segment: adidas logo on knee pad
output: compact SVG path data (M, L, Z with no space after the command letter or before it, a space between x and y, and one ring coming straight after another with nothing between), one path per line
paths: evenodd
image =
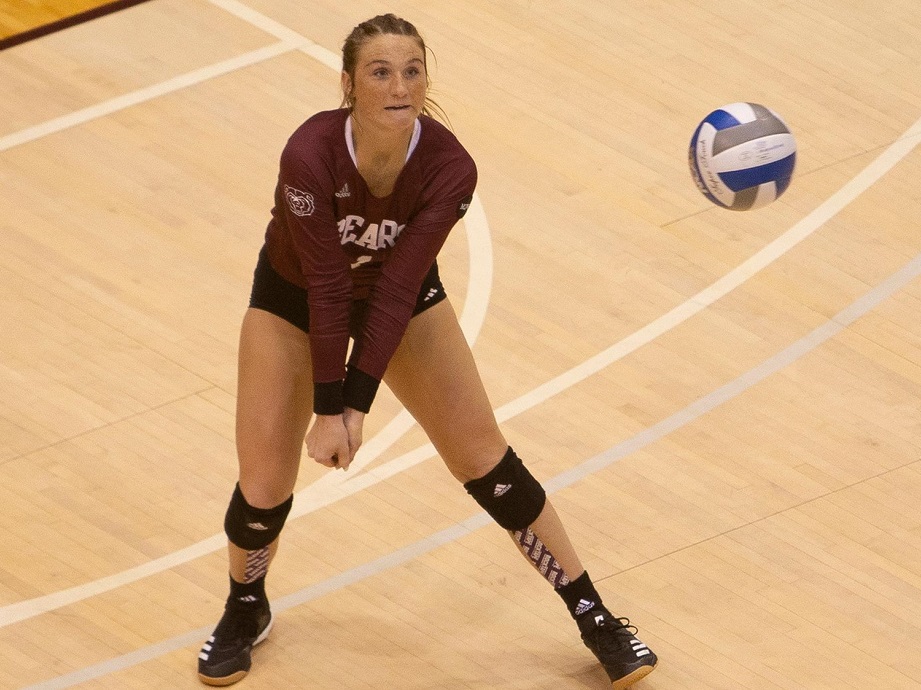
M248 551L255 551L268 546L277 538L282 529L293 503L293 495L281 504L269 509L262 509L251 506L246 500L237 483L229 504L224 523L225 531L230 541L237 546Z
M463 485L467 491L488 514L503 528L513 531L526 528L538 518L545 504L546 495L540 484L530 473L510 447L506 454L495 467L482 477L467 482Z

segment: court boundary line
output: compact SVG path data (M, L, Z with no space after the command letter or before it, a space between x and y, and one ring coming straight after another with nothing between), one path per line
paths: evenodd
M549 495L566 488L663 438L736 397L819 347L921 275L921 252L910 261L832 317L792 344L731 381L703 396L672 415L628 439L543 483ZM364 564L359 565L288 595L277 598L273 603L273 612L281 613L408 562L493 523L489 515L482 511L465 520ZM29 686L24 690L58 690L126 669L200 642L206 638L213 626L197 629L55 678ZM731 531L749 526L755 520L736 527ZM806 504L822 497L818 495L802 503Z
M916 147L921 137L921 117L916 122L861 171L824 202L784 233L730 272L654 321L589 359L496 410L497 419L501 423L541 403L636 350L684 322L739 286L821 227L878 180ZM222 532L194 544L141 565L57 592L0 607L0 628L80 601L171 568L224 547L226 542ZM434 456L434 447L429 443L358 476L330 473L295 494L295 503L289 519L295 519L360 491ZM253 25L283 39L277 46L305 43L314 46L313 51L327 55L326 65L330 66L330 51L234 0L206 0L219 8L232 7L240 18L250 17L258 23ZM385 435L366 444L380 454L395 441L399 430L413 424L408 414L401 419L399 415L387 425ZM366 451L354 465L359 469L376 458Z
M283 27L255 12L243 12L239 3L208 0L212 4L233 6L235 15L283 40L276 43L180 75L1 137L0 152L49 136L157 98L298 49L328 66L339 69L334 54L310 40ZM219 533L210 537L151 561L72 587L0 607L0 628L67 606L131 583L226 547L226 535ZM493 281L493 258L490 228L478 192L474 197L463 222L467 237L469 264L467 292L459 323L468 341L473 346L486 319ZM416 423L408 412L402 410L379 432L365 444L353 467L358 470L382 453ZM331 472L314 483L317 491L344 480ZM289 519L306 514L302 499L296 502Z

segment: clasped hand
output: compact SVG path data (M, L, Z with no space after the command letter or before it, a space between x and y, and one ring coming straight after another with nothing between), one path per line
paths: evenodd
M365 413L346 407L342 414L334 415L317 415L305 439L308 456L318 463L331 468L347 469L354 458L362 442L362 430Z

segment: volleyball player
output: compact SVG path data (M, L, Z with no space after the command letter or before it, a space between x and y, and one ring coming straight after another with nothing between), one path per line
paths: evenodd
M296 130L283 150L273 212L257 264L249 309L244 317L240 340L237 415L238 480L224 519L229 542L230 591L223 616L198 656L199 678L209 685L230 685L250 670L252 647L267 636L273 621L264 581L290 507L305 434L308 455L323 466L347 469L361 444L363 424L382 378L425 431L452 474L491 517L514 537L523 553L563 599L585 642L606 669L615 689L625 688L651 672L658 659L635 635L636 628L606 610L544 491L508 445L499 428L466 341L439 278L436 257L449 232L469 207L477 179L474 162L452 133L429 115L439 111L427 96L426 45L413 25L388 13L357 25L343 46L342 108L317 114Z

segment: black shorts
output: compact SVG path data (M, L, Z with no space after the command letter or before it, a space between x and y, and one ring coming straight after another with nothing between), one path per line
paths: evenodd
M307 290L286 280L272 267L267 254L267 248L262 246L255 271L249 306L270 312L287 321L305 332L309 332L309 310L307 298ZM440 279L436 262L432 266L424 279L418 295L413 314L415 316L445 299L447 295ZM362 319L366 305L364 299L353 303L351 325L353 338L358 324Z

